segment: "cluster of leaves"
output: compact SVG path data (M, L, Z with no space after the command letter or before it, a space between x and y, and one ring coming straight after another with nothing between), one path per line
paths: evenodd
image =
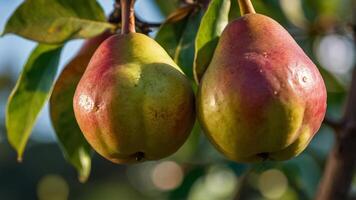
M30 56L26 63L8 102L6 115L6 124L9 142L18 151L18 159L21 160L27 142L40 111L51 95L58 67L61 51L65 43L72 39L81 38L88 39L109 30L115 30L116 26L107 22L103 10L95 0L26 0L18 7L7 22L4 33L13 33L39 43ZM158 43L164 47L169 54L190 78L198 81L209 64L222 31L229 22L239 16L237 1L227 0L212 0L208 7L199 4L199 2L192 4L185 4L181 8L178 1L170 1L156 0L157 3L168 16L160 28L155 38ZM90 172L91 150L79 130L68 127L64 128L57 128L65 119L52 120L60 144L67 160L78 170L81 180L86 180ZM256 1L256 10L272 17L277 17L283 21L288 21L280 12L275 12L278 6L275 0L268 4L263 1ZM323 74L329 84L329 88L343 88L333 76L324 70ZM77 127L76 120L72 120L71 127ZM200 132L199 127L195 127L193 132Z
M6 116L6 125L9 143L16 149L18 156L18 161L22 159L23 153L36 120L41 110L51 95L52 89L54 84L60 58L61 51L66 42L73 39L80 38L90 38L110 29L114 30L115 26L107 22L104 12L96 0L79 0L75 1L67 0L29 0L23 2L15 11L8 21L5 28L4 34L13 33L28 39L39 42L29 57L16 84L11 94L7 105ZM84 180L88 177L90 169L90 157L91 151L80 132L73 131L68 126L68 129L55 130L65 156L77 169L80 175L80 179ZM67 119L59 119L63 121ZM74 120L74 127L76 123Z

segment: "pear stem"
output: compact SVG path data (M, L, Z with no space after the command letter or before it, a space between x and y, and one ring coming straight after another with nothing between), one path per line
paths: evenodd
M121 0L121 10L122 22L122 26L121 33L124 34L132 33L136 32L135 29L135 23L134 6L135 0Z
M252 14L256 13L255 9L254 8L252 2L251 4L251 0L238 0L238 2L240 9L241 16L248 14Z

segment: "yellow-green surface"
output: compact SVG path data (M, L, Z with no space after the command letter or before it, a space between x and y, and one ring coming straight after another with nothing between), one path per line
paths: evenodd
M189 81L183 73L163 49L153 40L143 34L131 33L130 34L113 37L104 42L94 55L86 71L77 88L74 100L74 111L80 127L88 141L97 152L114 162L120 163L125 162L134 162L138 160L156 160L172 154L183 144L190 132L194 122L194 94Z

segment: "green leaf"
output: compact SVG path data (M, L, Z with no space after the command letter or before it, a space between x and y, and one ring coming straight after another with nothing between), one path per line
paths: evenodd
M331 19L336 18L338 19L343 17L347 17L348 13L344 10L349 8L347 6L351 4L349 3L340 3L340 0L330 0L326 1L322 0L305 0L303 1L302 2L305 13L309 20L313 21L318 20L321 16L331 18Z
M192 6L187 6L178 9L170 15L162 25L159 30L155 38L155 39L168 53L172 58L174 57L176 49L179 44L181 38L187 23L190 13L193 11L194 7Z
M199 26L204 12L203 10L198 10L190 15L190 16L187 23L183 33L181 37L175 53L174 59L177 64L184 72L187 76L193 80L193 68L195 49L195 39L197 35Z
M83 54L75 57L64 69L60 75L54 87L50 101L50 111L52 123L63 152L65 157L77 170L79 174L79 179L81 182L85 182L90 174L91 162L91 149L89 145L86 141L76 121L73 108L73 99L77 84L78 84L85 70L86 66L89 62L91 55Z
M198 148L201 134L202 132L202 130L197 120L194 125L193 129L190 134L187 140L181 148L175 153L171 156L171 158L179 162L187 162L193 160Z
M223 30L227 24L229 20L230 0L213 0L210 4L206 12L203 17L196 38L195 43L196 49L195 47L194 68L194 77L197 82L199 81L209 64L212 58L217 44L220 36Z
M229 21L232 21L238 19L240 16L240 11L238 3L238 1L232 0L231 2L229 14Z
M51 93L53 81L54 81L58 66L61 49L61 46L39 44L30 56L9 98L6 111L6 125L9 143L17 150L18 156L18 160L21 161L24 150L32 129L35 123L39 113L49 97Z
M179 0L168 0L170 1L164 0L155 0L156 4L160 9L163 15L167 16L179 7L179 2L180 4Z
M328 92L327 95L327 112L326 116L330 119L337 120L342 119L344 112L345 101L346 101L348 96L347 92Z
M86 41L80 50L76 55L64 68L57 80L52 93L50 101L50 108L51 120L57 136L60 145L66 159L75 167L79 174L79 179L81 182L85 182L89 176L91 165L91 155L92 151L89 145L85 139L78 125L74 114L73 105L73 99L77 85L79 82L92 56L100 44L106 39L112 35L111 33L105 33Z
M322 67L319 66L318 68L323 78L328 92L332 92L345 93L346 91L346 90L345 86L341 84L341 83L333 74L326 70Z
M113 29L115 27L109 23L105 22L105 16L103 10L95 0L26 0L15 11L6 24L4 34L9 33L13 33L28 39L37 41L43 43L58 44L74 38L89 38L97 35L109 29Z

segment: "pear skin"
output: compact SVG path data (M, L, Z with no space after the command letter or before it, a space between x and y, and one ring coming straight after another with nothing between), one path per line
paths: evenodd
M189 80L160 45L152 39L142 34L136 33L129 33L122 35L115 35L104 41L96 51L77 87L73 101L74 112L79 126L90 145L102 156L115 163L132 163L150 160L157 160L169 156L178 150L188 137L195 121L195 107L194 94Z
M227 157L238 162L255 162L267 160L284 160L289 159L301 153L307 146L320 127L326 111L326 89L322 78L317 68L286 30L274 20L261 14L248 14L230 23L223 31L211 62L202 78L197 97L197 114L204 131L212 143Z
M88 162L80 155L89 155L91 151L89 146L86 142L76 122L73 109L73 99L76 87L82 76L94 52L103 41L112 35L110 32L105 32L95 37L88 39L83 45L80 50L70 62L66 65L56 81L50 100L50 105L49 103L51 120L58 137L58 139L64 147L65 156L82 174L80 176L85 179L89 175L89 170L85 171L85 169L90 169L90 162Z

